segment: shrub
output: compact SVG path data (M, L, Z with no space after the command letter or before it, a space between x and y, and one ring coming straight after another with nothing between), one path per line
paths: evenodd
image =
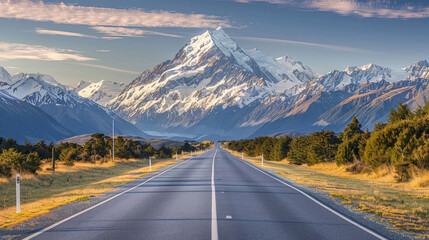
M26 157L25 161L22 163L22 167L23 171L29 172L35 174L36 174L36 171L40 169L41 161L38 154L35 152L31 153L29 153Z
M41 162L41 161L37 153L31 153L27 155L17 152L17 150L12 148L11 148L7 150L3 150L3 152L0 156L0 162L2 162L6 164L12 168L14 170L21 173L22 172L29 172L35 174L38 169L40 168Z
M395 174L394 178L395 178L397 182L406 182L410 180L411 179L411 175L410 164L406 163L404 164L399 164L395 166Z
M4 177L8 178L12 176L12 168L9 166L4 162L0 162L0 177Z

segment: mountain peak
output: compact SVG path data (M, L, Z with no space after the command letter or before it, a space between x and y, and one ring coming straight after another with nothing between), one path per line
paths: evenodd
M4 68L0 66L0 82L3 81L4 81L8 83L10 82L10 78L11 76L8 71Z
M202 58L208 54L214 47L221 51L226 57L230 57L235 59L237 63L249 72L253 72L253 69L248 62L252 60L237 44L233 39L226 34L222 28L218 28L214 30L207 31L202 34L195 37L191 38L183 49L184 53L183 65L190 66L194 66L200 63Z
M427 60L421 60L406 68L406 72L410 74L409 75L407 78L407 80L412 80L416 79L421 78L429 79L429 64Z
M354 71L352 70L354 70L358 67L356 66L347 66L347 67L344 71L348 73L346 74L352 74L350 73Z
M31 78L41 82L47 83L47 84L63 88L65 88L64 85L63 85L54 79L51 75L39 73L25 73L21 72L13 75L11 78L13 81L14 82L22 80L32 79Z
M369 64L366 64L357 68L358 69L363 70L364 71L369 69L375 66L375 64L371 63L367 63Z
M90 99L99 104L104 106L110 101L118 96L122 91L125 87L125 83L119 83L110 81L102 80L98 81L100 82L84 82L84 84L79 87L75 89L79 96Z
M417 65L421 67L429 67L429 64L427 60L423 60L416 62L414 65L416 66Z

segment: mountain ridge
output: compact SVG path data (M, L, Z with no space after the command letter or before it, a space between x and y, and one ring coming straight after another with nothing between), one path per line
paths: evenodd
M271 58L256 49L244 50L222 30L219 28L191 38L172 60L168 60L141 74L125 88L121 94L107 105L111 109L144 131L152 129L162 132L188 133L198 136L217 136L221 139L233 139L272 134L283 131L288 132L298 131L303 132L324 129L341 129L353 115L360 112L348 112L341 122L328 121L321 116L334 109L338 111L346 106L344 101L352 102L358 107L363 107L364 101L359 95L373 91L381 91L385 94L394 94L399 85L412 75L416 79L426 79L426 61L417 62L414 68L406 68L399 70L394 70L371 63L360 66L350 66L343 70L335 70L319 76L303 64L288 57ZM396 98L383 98L383 104L390 106L401 101L414 106L414 98L419 94L412 92L415 96L404 96L399 94ZM384 119L387 110L383 108L373 108L368 114L374 114L380 117L363 121L364 125L370 127L379 119ZM426 85L422 84L417 88L420 92L419 101L426 101L426 94L422 89ZM409 82L408 85L416 85L418 82ZM352 98L362 100L354 103ZM367 99L370 103L375 99Z
M97 104L97 103L89 99L81 97L74 91L68 89L63 85L58 82L50 75L37 73L38 74L17 73L10 77L12 81L1 86L0 89L12 96L20 100L28 103L42 110L57 121L60 125L75 134L85 134L98 132L107 134L112 132L112 120L115 119L115 131L119 134L124 134L140 136L147 136L133 125L119 117L110 110Z

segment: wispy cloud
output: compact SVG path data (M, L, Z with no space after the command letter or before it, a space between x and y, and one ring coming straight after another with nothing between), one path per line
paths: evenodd
M100 33L102 33L112 37L140 37L146 35L154 35L170 37L179 38L184 37L179 35L178 35L159 32L139 29L134 28L114 27L94 26L96 27L90 27Z
M316 43L300 41L289 40L281 39L266 38L252 37L242 37L238 36L233 38L238 39L253 41L265 42L276 43L282 43L295 45L299 45L315 47L324 48L328 49L341 51L358 52L364 52L362 51L369 52L366 50L343 46L324 44Z
M214 28L220 26L227 27L232 27L227 19L216 16L201 14L188 14L164 11L146 11L139 9L120 9L69 5L62 3L46 3L42 1L35 2L28 0L6 0L0 2L0 18L23 19L35 21L52 22L64 24L71 24L97 26L108 26L161 27L199 28Z
M425 5L421 6L416 5L416 1L404 1L402 5L398 6L393 6L397 2L383 1L372 1L344 0L307 0L303 1L291 0L235 0L233 1L242 3L261 2L265 2L271 4L284 5L288 5L296 7L313 9L321 11L328 11L337 13L343 15L357 15L363 17L386 18L401 18L405 19L418 18L429 18L429 5L426 3Z
M49 35L56 35L67 36L76 37L93 38L98 38L95 36L93 36L79 33L73 32L64 31L52 30L36 28L36 33L40 34Z
M85 66L97 68L113 71L125 73L134 74L140 74L140 72L133 71L124 69L117 68L105 66L103 65L94 64L84 63L73 63L75 64Z
M16 70L17 69L21 69L19 67L11 66L7 66L4 68L8 69L12 69Z
M104 49L99 49L95 51L99 52L106 53L110 52L110 50Z
M400 9L387 8L387 4L385 7L374 7L370 2L360 3L356 1L350 0L318 0L309 2L308 6L322 11L332 11L344 15L358 15L364 17L389 18L402 18L406 19L411 18L429 18L429 7L417 9L409 6L404 8Z
M74 50L57 48L50 48L45 46L35 45L31 45L16 43L0 42L0 60L4 60L25 59L32 60L55 61L63 61L67 60L84 61L96 60L95 58L86 57Z

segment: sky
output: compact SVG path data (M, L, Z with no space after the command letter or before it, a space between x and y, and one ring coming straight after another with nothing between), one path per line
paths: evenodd
M95 82L103 80L128 83L135 79L139 73L151 69L158 64L173 57L186 43L192 37L220 26L244 49L256 48L273 57L288 56L300 61L319 74L324 74L335 69L341 70L349 66L360 66L371 62L382 66L398 69L411 65L418 60L429 59L429 1L423 0L255 0L93 0L56 1L51 0L0 0L0 65L6 68L11 74L19 72L33 73L38 72L51 75L59 82L71 86L82 80Z

